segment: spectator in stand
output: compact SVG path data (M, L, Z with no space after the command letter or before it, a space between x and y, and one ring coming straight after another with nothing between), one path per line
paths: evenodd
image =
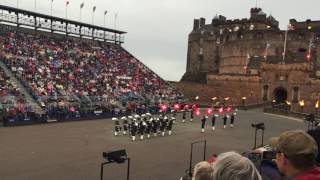
M25 99L19 89L10 80L10 79L1 68L0 71L0 102L3 114L4 113L10 116L19 116L23 117L29 111L25 104Z
M217 159L213 165L213 176L212 180L262 180L262 179L258 171L254 165L250 160L243 156L235 152L227 152L218 156Z
M316 158L318 154L318 149L317 144L311 136L305 132L300 130L296 130L294 131L288 131L283 133L278 137L270 139L270 144L274 147L277 152L276 158L276 162L277 166L281 173L285 176L283 179L298 180L320 180L320 168L316 166Z

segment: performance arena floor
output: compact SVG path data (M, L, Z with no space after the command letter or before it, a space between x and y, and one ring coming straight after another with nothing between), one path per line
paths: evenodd
M236 117L235 128L222 129L222 122L221 118L217 119L216 132L210 131L211 121L207 122L207 129L205 133L200 133L200 122L198 118L192 123L188 122L183 125L179 119L174 128L173 136L158 137L147 140L131 142L128 136L113 137L113 123L110 119L102 120L60 123L19 127L0 128L0 180L96 180L100 179L100 163L103 162L102 152L122 149L126 149L128 156L132 158L130 180L178 180L189 166L190 146L191 142L207 139L207 158L213 154L233 150L240 152L247 151L253 147L254 137L254 130L251 126L251 123L262 122L266 123L265 142L270 137L278 135L284 131L294 129L306 129L306 124L299 120L262 113L261 110L253 110L249 111L239 111ZM126 173L126 164L110 164L105 167L105 180L124 180ZM196 145L194 153L194 162L202 161L202 145Z

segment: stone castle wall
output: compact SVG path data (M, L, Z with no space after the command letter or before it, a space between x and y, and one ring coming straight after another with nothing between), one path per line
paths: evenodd
M245 104L259 104L279 99L278 95L279 91L286 93L286 100L291 103L291 110L296 111L311 112L315 111L315 102L320 99L320 23L316 21L297 22L296 20L290 20L290 23L294 30L280 30L278 22L272 16L268 16L259 8L251 8L251 15L249 19L242 19L228 20L221 15L214 18L210 24L205 24L205 18L195 19L193 30L189 35L186 73L182 77L181 82L176 84L187 96L194 97L202 93L203 101L210 101L212 97L217 96L221 98L230 97L230 104L241 105L244 103L241 97L246 97ZM279 61L282 57L284 48L284 42L287 33L286 58L290 63ZM268 58L264 61L266 55L276 62L269 63ZM303 108L298 104L302 100L306 103ZM249 67L248 61L253 58L256 58ZM306 57L310 54L310 60ZM256 61L260 58L260 62Z

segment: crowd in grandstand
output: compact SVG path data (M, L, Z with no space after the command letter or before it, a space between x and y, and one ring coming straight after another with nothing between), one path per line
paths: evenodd
M54 115L58 112L62 115L66 113L75 116L79 111L83 112L90 107L91 109L97 107L110 110L118 103L128 107L129 110L137 107L160 103L164 101L175 101L182 96L162 79L119 46L91 40L81 40L61 35L49 36L41 34L35 34L18 31L3 31L0 32L0 58L7 66L21 81L26 88L31 92L33 96L43 109L47 110L49 115Z
M1 68L0 71L0 110L1 114L4 114L4 112L7 112L7 114L20 117L20 116L24 116L27 112L31 111L30 106L26 106L25 99L23 95L20 91L16 86L16 85L11 82L10 79Z

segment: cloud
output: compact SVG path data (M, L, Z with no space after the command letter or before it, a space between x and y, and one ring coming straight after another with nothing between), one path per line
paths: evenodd
M106 21L107 26L113 28L115 24L114 14L118 12L117 27L118 28L129 33L125 35L125 43L123 46L144 63L165 79L172 80L179 80L185 71L188 39L188 34L191 32L194 18L205 17L208 24L216 14L221 14L225 16L229 19L249 18L250 8L255 7L255 1L227 0L112 0L69 0L68 17L73 20L79 20L79 13L80 5L83 1L85 5L82 12L82 22L91 23L92 11L93 5L97 6L94 23L98 25L104 26L104 11L108 10ZM317 7L320 7L320 0L306 0L302 1L282 0L269 0L267 1L258 1L258 5L268 14L272 13L275 18L280 21L280 27L284 29L292 17L302 22L307 19L320 20L320 15ZM54 16L65 17L65 0L54 0ZM38 6L38 12L50 14L50 4L51 0L37 0ZM19 0L20 8L34 10L34 0ZM1 0L0 4L11 6L16 6L16 0Z

